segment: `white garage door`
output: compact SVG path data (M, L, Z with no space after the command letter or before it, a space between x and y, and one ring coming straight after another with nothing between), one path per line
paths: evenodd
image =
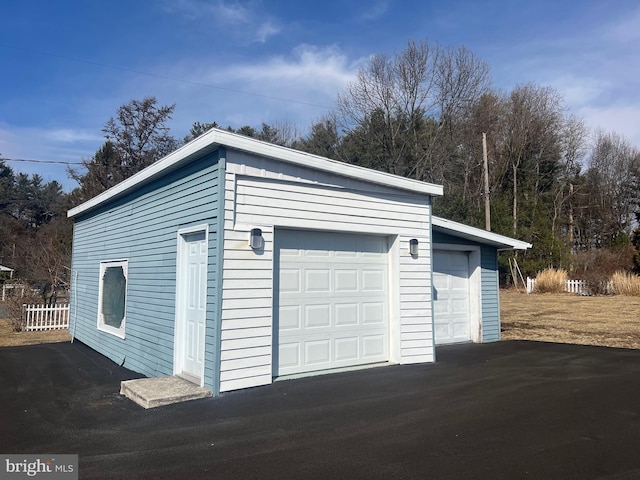
M386 361L389 355L387 237L304 231L282 230L277 232L276 239L279 257L279 277L278 316L276 335L278 339L276 375L285 375Z
M470 305L469 282L469 257L466 252L454 251L434 250L434 310L435 338L436 344L443 344L470 341Z

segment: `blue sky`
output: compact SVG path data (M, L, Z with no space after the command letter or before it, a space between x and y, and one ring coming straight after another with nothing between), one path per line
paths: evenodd
M120 0L99 1L73 0L7 0L0 2L0 65L0 155L5 158L74 162L91 157L104 141L101 129L122 103L152 95L162 104L177 104L170 126L175 137L182 138L195 120L235 126L288 122L303 131L333 106L337 94L352 80L359 65L374 53L392 54L403 50L408 39L436 41L445 46L464 45L490 65L494 87L505 91L528 81L555 88L564 98L570 112L583 117L589 126L623 134L634 145L640 147L640 3L635 0L566 1L470 0L344 0L340 1ZM66 165L10 161L12 169L58 181L69 191L76 184L67 178Z

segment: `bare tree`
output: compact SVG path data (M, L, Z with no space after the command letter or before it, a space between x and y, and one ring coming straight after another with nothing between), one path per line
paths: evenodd
M464 125L468 122L474 108L483 97L490 92L490 77L488 64L477 57L465 46L455 48L449 47L440 49L435 68L434 90L435 108L431 110L433 117L438 120L437 126L428 142L423 145L422 155L416 157L416 178L440 182L450 189L450 178L459 176L460 172L468 173L469 163L476 164L477 156L467 157L460 151L464 135Z
M489 93L490 85L489 67L486 62L478 58L466 47L462 46L457 48L450 47L441 50L436 67L435 84L439 117L444 120L459 120L464 118L478 102L483 94Z
M512 230L513 234L517 235L518 225L519 183L530 178L535 182L532 201L536 203L541 181L548 180L543 178L543 162L549 162L544 169L552 169L559 158L559 141L558 134L562 121L564 108L559 94L549 87L542 87L532 84L517 86L511 93L506 101L506 110L504 136L504 154L510 166L512 187L512 215L513 219ZM529 178L520 178L521 171ZM545 173L554 173L550 171Z
M292 147L293 145L300 136L300 134L296 126L291 121L287 120L278 120L272 123L271 127L276 130L276 134L273 143L279 145L288 147Z
M434 92L436 74L435 70L440 50L438 45L432 45L425 41L419 42L409 41L405 50L392 58L385 55L375 55L359 70L356 80L346 88L345 92L338 97L337 106L339 126L354 136L360 136L362 141L380 146L380 163L379 167L389 172L407 176L416 171L415 165L406 165L406 158L411 150L417 151L422 148L421 135L421 128L425 113L433 111L437 104Z
M458 170L451 162L456 158L459 142L457 126L489 86L488 66L465 48L444 48L426 41L409 41L405 50L391 57L384 55L375 55L359 70L356 80L338 97L337 110L340 128L347 132L344 144L366 147L365 160L359 159L359 163L393 173L422 180L446 183L447 174Z
M457 175L453 172L447 173L450 180L448 187L448 195L460 197L463 205L469 205L474 211L479 212L483 209L484 199L483 184L478 180L484 176L482 165L482 133L486 134L489 165L489 191L497 191L505 176L504 163L499 163L502 145L501 143L505 103L498 93L489 91L479 97L455 128L458 144L457 169ZM467 211L455 219L468 222L474 217L473 213ZM456 212L446 212L451 216Z
M589 194L583 198L588 202L587 206L590 225L583 225L583 229L590 231L590 235L582 241L588 247L613 246L621 235L626 239L631 236L635 215L639 210L639 189L640 150L632 146L626 138L614 132L608 133L598 130L595 134L594 146L589 157L586 185Z
M82 159L83 170L68 169L69 176L79 183L81 189L75 193L76 201L85 201L129 177L168 154L177 148L178 142L169 133L169 127L165 124L171 118L175 105L158 107L156 97L147 97L142 100L133 100L119 107L116 117L109 118L103 129L106 141L91 159Z
M120 157L121 166L137 171L142 169L176 149L178 145L177 141L169 134L169 127L165 124L172 116L176 104L168 106L158 106L156 97L146 97L142 100L132 100L118 108L116 116L109 119L103 129L106 140L112 142Z
M567 243L573 255L575 254L574 233L574 213L573 200L576 185L582 167L581 162L586 157L589 131L585 124L583 119L569 114L563 122L560 139L562 151L562 168L558 175L558 180L553 200L552 230L555 238L558 234L558 221L566 209Z

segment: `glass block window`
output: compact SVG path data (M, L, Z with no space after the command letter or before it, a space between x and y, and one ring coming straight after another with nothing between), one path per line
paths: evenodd
M124 338L126 314L126 301L128 266L128 260L122 260L118 261L100 262L100 276L98 309L98 329L115 335Z

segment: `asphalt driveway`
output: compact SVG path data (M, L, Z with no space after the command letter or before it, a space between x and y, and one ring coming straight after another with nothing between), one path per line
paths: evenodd
M79 453L81 478L288 479L364 478L369 479L640 479L640 351L516 341L482 345L461 345L439 348L437 364L387 367L277 382L269 386L228 393L219 397L145 410L118 394L120 380L138 377L81 344L59 344L0 348L0 453Z

